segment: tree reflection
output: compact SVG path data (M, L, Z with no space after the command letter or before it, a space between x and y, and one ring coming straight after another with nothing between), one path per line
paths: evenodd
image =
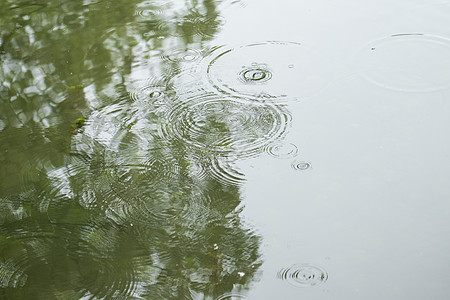
M166 100L173 102L176 92L169 83L169 78L179 73L177 62L161 60L154 65L155 54L166 53L174 44L195 49L213 37L221 23L216 1L193 2L181 8L175 6L176 2L163 4L133 1L47 1L43 3L1 0L2 10L0 14L0 55L2 66L0 70L0 164L0 299L77 299L82 298L147 299L213 299L234 289L245 289L254 278L260 263L259 252L260 238L240 221L240 186L221 182L205 170L210 169L212 154L191 147L180 139L169 140L162 138L158 131L164 119L164 104L134 102L129 99L128 88L134 70L147 66L160 78ZM228 131L227 124L210 122L211 130ZM152 63L142 64L148 58Z

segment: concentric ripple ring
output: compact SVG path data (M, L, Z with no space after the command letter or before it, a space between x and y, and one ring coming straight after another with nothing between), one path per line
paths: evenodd
M450 87L450 39L438 36L415 33L406 33L402 34L396 34L372 41L362 47L356 55L355 64L355 68L364 78L373 83L384 88L400 91L413 92L427 92L445 89Z
M325 270L318 266L310 264L297 264L287 268L283 269L278 272L277 278L287 281L291 285L299 287L310 287L318 285L326 282L328 278L328 274Z
M225 94L259 101L271 99L276 103L281 100L295 99L299 97L310 96L318 92L330 79L331 72L330 68L333 64L329 62L326 55L321 55L317 49L312 49L308 46L295 42L285 42L270 41L233 47L224 46L213 49L205 58L205 65L208 81L213 89Z
M291 118L289 113L281 106L269 104L262 104L222 97L211 94L179 103L170 109L166 122L162 125L161 134L168 140L176 139L195 149L216 154L233 154L240 157L254 156L264 151L264 147L275 140L284 136L290 123Z

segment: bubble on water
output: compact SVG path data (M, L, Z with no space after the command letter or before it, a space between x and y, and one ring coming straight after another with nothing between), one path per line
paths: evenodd
M427 92L445 89L450 87L450 39L438 36L429 35L418 33L403 33L396 34L373 41L363 46L356 55L355 63L355 67L361 75L369 81L381 87L400 91L413 92Z
M286 281L290 284L297 287L310 287L314 286L319 285L327 281L328 277L328 273L322 268L318 266L310 264L297 264L288 268L282 269L277 273L277 278Z
M330 69L331 65L326 56L299 43L291 42L275 42L272 41L245 45L236 47L217 47L211 50L204 61L207 75L211 87L215 90L225 94L252 99L260 101L262 93L275 101L280 101L305 96L310 96L319 91L330 81L332 73Z
M291 143L277 142L271 144L266 147L266 152L270 155L277 158L292 158L298 155L298 149L296 145Z
M302 161L295 161L291 163L292 168L295 170L306 170L312 168L312 166L310 162Z
M167 121L162 127L161 134L169 141L175 139L182 141L187 145L200 151L217 153L223 155L233 153L238 156L243 157L256 155L264 151L264 147L273 141L285 135L291 119L289 113L282 107L276 105L256 104L251 102L225 98L212 94L192 98L188 101L176 103L168 112Z

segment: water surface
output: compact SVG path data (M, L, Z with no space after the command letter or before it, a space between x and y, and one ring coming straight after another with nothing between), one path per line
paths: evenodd
M447 24L450 6L446 1L412 1L364 3L351 0L338 2L246 1L0 1L0 298L5 299L384 299L447 299L450 261L449 212L450 144L449 140L450 34Z

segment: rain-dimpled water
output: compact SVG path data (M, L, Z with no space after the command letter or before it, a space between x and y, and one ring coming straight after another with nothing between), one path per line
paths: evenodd
M441 0L379 1L206 0L202 1L0 0L0 299L147 299L238 300L242 299L391 300L447 300L450 296L450 139L450 2Z

